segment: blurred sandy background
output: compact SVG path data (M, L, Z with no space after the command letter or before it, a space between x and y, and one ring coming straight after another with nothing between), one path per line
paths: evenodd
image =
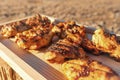
M37 13L41 13L46 15L58 18L66 20L74 20L80 23L81 24L86 24L90 26L94 26L98 25L108 29L108 30L113 31L116 33L120 33L120 0L0 0L0 23L16 19L25 17L26 16L33 15Z

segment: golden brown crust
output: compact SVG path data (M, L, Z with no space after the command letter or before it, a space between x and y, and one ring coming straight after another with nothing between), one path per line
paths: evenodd
M96 55L100 54L100 50L96 48L97 47L93 44L94 43L87 38L84 38L82 41L81 46L84 50L90 53L92 53Z
M75 27L81 27L79 26L73 21L68 21L66 22L61 22L55 25L53 29L52 28L52 32L53 32L58 36L63 39L64 38L68 35L67 33L68 29L70 31L73 27L77 26Z
M53 25L47 17L43 17L39 15L35 15L37 16L32 17L28 19L27 19L25 23L29 25L30 26L32 26L32 28L28 30L18 33L17 34L15 37L16 42L21 48L26 49L38 49L45 46L49 45L49 42L50 44L52 38L54 34L52 31Z
M67 59L80 58L85 57L85 53L86 54L82 48L80 47L82 40L82 39L85 35L85 28L82 26L73 26L72 28L65 31L65 32L67 35L64 39L60 40L52 45L45 54L45 59L51 62L56 62L58 63L63 62L67 57Z
M37 26L48 26L52 23L51 22L47 17L42 17L42 16L38 14L34 16L24 20L11 23L9 23L5 25L2 26L0 33L1 34L5 37L7 37L7 38L15 36L17 33L25 31Z
M39 26L37 25L46 26L50 26L48 25L52 23L51 22L47 17L43 16L42 16L39 14L36 15L27 19L25 23L29 25L30 26Z
M9 37L7 38L15 36L18 32L21 32L27 30L31 28L29 25L25 24L25 22L21 21L17 21L19 22L15 22L8 24L2 26L0 33L1 34L5 37Z
M75 44L70 42L66 39L62 39L64 40L59 40L58 42L54 44L50 47L49 48L45 54L44 57L45 59L51 62L60 63L64 62L66 58L67 59L80 58L84 57L86 53L85 54L84 50L77 45L75 45Z
M120 45L117 41L114 35L111 36L111 35L105 33L103 29L98 29L98 31L97 29L92 37L92 41L96 47L98 49L102 51L102 52L106 52L107 53L112 57L113 57L118 61L120 61Z
M64 74L67 76L68 80L110 80L114 79L115 80L119 80L119 79L115 73L108 67L105 66L101 64L96 61L91 60L87 59L83 58L85 59L76 59L67 61L62 64L62 69Z
M53 35L52 31L51 33L52 25L50 25L46 27L39 26L37 27L33 27L32 29L25 31L21 32L23 33L18 33L15 37L16 42L21 48L26 49L38 49L42 47L47 46L51 40L53 36Z

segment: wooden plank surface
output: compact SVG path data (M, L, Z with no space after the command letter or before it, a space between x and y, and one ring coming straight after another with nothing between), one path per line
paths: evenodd
M23 80L10 66L2 59L0 57L0 80Z
M15 70L24 80L65 80L65 78L63 74L57 70L55 69L51 66L39 58L30 53L23 50L19 48L16 44L11 41L7 39L3 40L1 40L0 45L0 54L1 52L0 56Z

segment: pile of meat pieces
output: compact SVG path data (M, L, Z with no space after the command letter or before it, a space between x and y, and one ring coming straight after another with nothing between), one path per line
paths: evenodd
M87 56L87 55L86 51L97 55L101 53L102 52L109 54L112 57L119 61L120 59L120 45L117 41L115 36L113 35L106 34L104 30L103 29L99 29L95 31L92 37L92 41L87 38L87 34L86 29L84 26L80 26L75 23L74 21L62 22L61 22L57 24L53 24L47 17L39 16L41 15L37 15L35 16L30 18L23 21L14 22L6 25L2 26L0 34L8 38L15 37L15 41L18 45L20 47L24 49L39 49L46 46L50 46L46 51L46 52L44 55L45 60L46 60L52 63L63 63L62 66L63 73L66 75L69 80L114 80L119 80L117 76L109 67L105 66L98 62L93 60Z

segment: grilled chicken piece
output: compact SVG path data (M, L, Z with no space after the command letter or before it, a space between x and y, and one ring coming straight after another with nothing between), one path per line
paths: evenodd
M68 37L69 32L70 33L74 34L70 31L76 32L72 30L70 30L74 27L81 27L79 26L73 21L68 21L66 22L61 22L55 25L53 29L52 28L52 32L56 33L55 34L52 40L53 43L57 42L59 39L64 39L67 35Z
M3 25L0 31L0 34L4 35L3 36L8 38L11 37L15 36L18 32L21 32L27 30L31 28L32 27L28 25L21 21L17 22L14 22L9 24Z
M61 22L55 25L53 29L52 28L52 32L54 32L58 37L63 39L64 38L67 36L66 31L66 30L71 29L75 26L77 27L79 25L75 25L77 24L73 21L70 21L66 22Z
M67 61L62 64L62 70L65 75L68 79L69 80L119 80L118 76L112 71L109 67L105 66L98 62L87 58L83 58L81 59L75 59Z
M82 42L81 41L80 38L83 38L81 39L85 38L85 34L86 36L85 31L85 27L83 26L75 26L71 29L66 30L67 39L68 38L73 40L73 42ZM81 44L82 43L80 43L80 44ZM79 40L80 40L80 41L79 41Z
M97 55L101 53L100 52L93 43L93 42L88 39L89 38L84 38L82 41L81 46L84 50L92 53Z
M115 36L113 34L112 36L108 34L105 33L103 29L99 29L95 31L93 36L92 37L92 41L97 48L98 49L102 51L102 52L106 52L107 53L112 57L116 59L118 61L120 61L120 45L117 41Z
M47 17L43 17L38 14L30 18L26 19L22 21L15 22L7 24L3 26L2 27L0 32L3 36L8 38L11 37L15 36L17 33L22 32L26 30L30 29L36 26L47 26L52 23L50 21Z
M82 37L84 37L84 33L85 29L84 27L73 26L75 27L71 29L73 30L68 30L66 31L67 37L63 39L58 41L58 42L55 43L50 47L49 48L45 54L44 56L46 60L50 61L51 62L61 63L66 59L76 58L80 58L85 57L85 53L83 49L80 47L78 46L80 45L82 41Z
M18 45L19 46L24 49L38 49L45 46L49 45L50 42L54 34L52 31L53 25L51 24L48 25L50 26L41 26L33 27L32 29L25 31L21 32L23 33L18 33L15 37L15 41Z
M53 25L50 20L46 17L43 17L39 15L35 15L37 16L32 17L28 19L27 18L26 24L30 24L28 25L33 27L32 28L28 30L24 31L20 33L16 33L18 34L15 36L16 43L21 47L24 49L38 49L45 46L49 45L49 42L50 44L52 38L54 34L52 31Z
M44 26L50 26L48 25L52 23L51 22L46 16L42 16L39 14L36 15L27 19L25 23L29 25L30 26L41 26L39 25Z
M66 59L81 58L85 56L85 54L84 50L77 45L71 42L67 39L62 39L64 40L59 40L58 42L54 44L50 47L49 48L47 52L45 53L44 58L48 61L52 63L61 63L65 61L65 59Z

